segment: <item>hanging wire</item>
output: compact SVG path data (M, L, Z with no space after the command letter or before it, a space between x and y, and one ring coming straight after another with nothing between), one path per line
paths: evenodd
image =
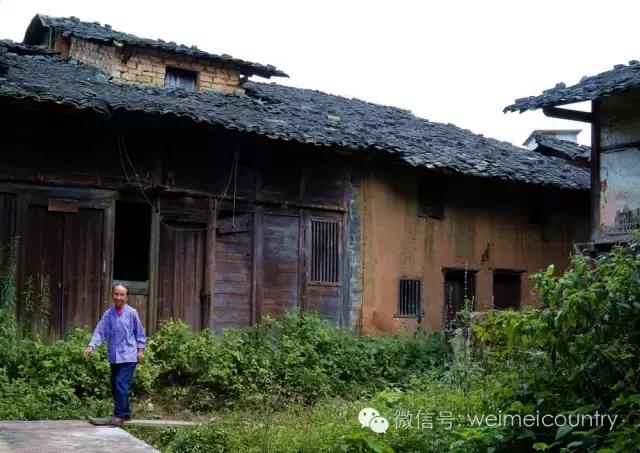
M147 196L144 190L137 173L128 153L127 148L124 141L124 135L121 127L119 131L121 138L122 151L123 149L128 162L132 170L139 188L143 196L154 211L154 206L150 199Z
M129 155L125 142L123 129L120 128L118 134L118 144L123 170L127 178L129 184L129 179L124 162L122 158L123 151L136 179L138 186L144 198L154 212L156 208L147 195L139 179L138 174ZM232 224L235 229L235 212L236 198L237 176L239 152L236 148L234 155L230 171L228 180L222 195L220 201L226 199L232 180L234 181L232 216ZM176 227L165 222L161 218L160 223L164 226L175 231L206 231L212 228L213 225L202 228L184 228ZM219 214L222 202L218 202L214 211L214 224L217 224Z
M127 183L129 186L130 182L130 181L128 173L125 165L124 160L121 143L121 135L119 132L117 135L117 145L119 153L121 163L123 171L126 177Z

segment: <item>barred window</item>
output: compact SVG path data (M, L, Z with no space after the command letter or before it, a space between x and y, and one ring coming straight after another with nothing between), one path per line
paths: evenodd
M421 280L417 279L400 279L398 287L398 305L397 316L402 317L413 317L422 318L423 314L422 303L422 295Z
M339 223L334 221L316 220L311 220L311 281L318 283L339 283L339 260L340 253L339 230Z

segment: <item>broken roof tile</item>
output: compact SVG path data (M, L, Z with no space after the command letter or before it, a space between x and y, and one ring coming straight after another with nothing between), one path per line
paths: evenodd
M328 94L322 92L273 84L246 82L244 94L226 94L214 92L188 92L184 90L137 86L112 80L103 72L89 65L48 55L33 56L21 44L6 43L0 43L0 59L8 69L0 86L0 97L27 98L43 102L61 103L106 114L121 110L186 117L196 121L242 132L251 132L275 139L356 150L383 150L414 166L445 169L464 174L574 189L588 189L590 184L589 171L570 165L562 159L546 156L500 141L478 135L454 125L431 122L415 116L406 110ZM330 131L326 128L329 115L341 119L331 123ZM267 108L277 104L277 109Z

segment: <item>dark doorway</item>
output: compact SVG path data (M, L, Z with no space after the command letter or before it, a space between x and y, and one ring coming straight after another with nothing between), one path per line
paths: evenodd
M113 276L114 280L144 282L148 281L149 264L149 252L151 223L151 213L149 204L117 201L116 206Z
M516 309L520 308L521 298L521 272L505 270L494 271L493 288L493 308L497 310L502 310L511 308Z
M475 271L461 270L444 270L444 331L453 331L457 326L458 313L464 308L465 300L469 300L472 305L471 308L473 311L475 300Z

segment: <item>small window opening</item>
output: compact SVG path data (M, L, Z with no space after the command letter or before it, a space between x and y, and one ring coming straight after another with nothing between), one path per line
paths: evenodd
M543 196L540 194L536 196L530 196L528 206L528 224L535 225L543 227L547 225L547 210L546 212Z
M428 174L420 178L418 185L418 216L423 217L429 217L439 219L444 218L444 206L445 180L438 175L432 174Z
M151 220L151 213L150 208L147 204L117 201L116 205L113 276L114 280L133 281L148 281L149 256Z
M190 91L196 91L197 72L183 69L180 68L166 67L165 76L165 87L172 87L181 88Z
M417 279L400 279L398 286L398 302L397 317L414 317L419 319L423 318L422 295L421 280Z
M521 303L521 272L505 270L506 271L494 271L493 292L493 308L497 310L502 310L511 308L518 309Z
M339 227L339 223L334 221L315 220L311 220L311 281L315 283L339 283L339 264L340 258Z

